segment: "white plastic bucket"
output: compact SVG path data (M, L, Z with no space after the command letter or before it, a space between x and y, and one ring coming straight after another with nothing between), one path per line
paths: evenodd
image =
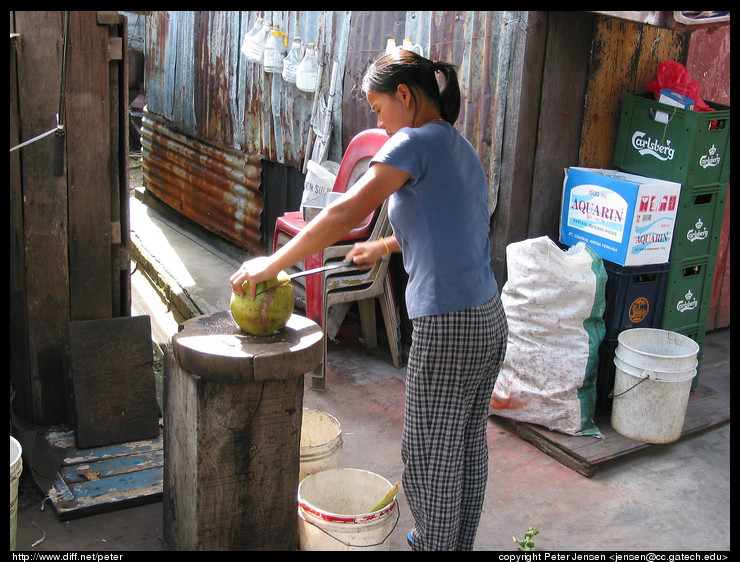
M10 550L14 551L16 547L17 518L18 502L18 483L22 470L22 450L21 446L17 440L10 436Z
M298 486L298 529L300 551L390 550L390 536L398 522L399 514L396 498L388 506L372 513L368 512L392 489L392 484L382 476L364 470L349 468L327 470L309 475Z
M300 447L300 467L299 482L309 475L324 470L338 467L339 455L343 444L341 426L337 419L326 413L315 410L303 408Z
M613 395L611 424L615 431L628 438L647 443L669 443L675 441L681 436L693 378L696 373L699 345L686 336L670 331L655 329L630 329L620 333L614 359L616 369Z

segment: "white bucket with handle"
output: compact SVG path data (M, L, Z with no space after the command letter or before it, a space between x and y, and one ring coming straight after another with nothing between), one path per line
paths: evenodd
M303 408L300 444L300 469L299 482L309 475L324 470L338 467L339 457L343 444L341 426L337 419L329 414L311 409Z
M634 440L649 443L670 443L681 437L693 378L696 374L699 345L688 337L671 331L645 328L625 330L619 334L614 360L616 369L612 403L611 426L620 434Z
M337 468L315 473L301 481L298 488L298 523L300 551L352 551L359 550L386 551L390 549L390 536L398 523L399 512L395 496L388 505L376 511L371 511L394 486L382 476L368 471L350 468Z
M20 443L10 435L10 550L14 551L16 547L17 521L18 499L18 486L19 480L22 470L22 449Z

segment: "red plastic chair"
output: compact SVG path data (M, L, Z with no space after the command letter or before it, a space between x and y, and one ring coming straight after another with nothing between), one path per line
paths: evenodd
M383 129L368 129L357 134L350 142L342 159L332 191L343 194L359 176L366 170L370 160L389 138ZM305 300L306 316L323 327L323 275L317 274L301 278L305 285ZM285 244L288 240L298 234L306 224L301 211L292 211L285 213L277 219L274 232L273 251ZM366 239L370 236L377 214L377 210L367 217L336 244L345 245ZM306 258L304 265L306 270L323 265L323 251Z

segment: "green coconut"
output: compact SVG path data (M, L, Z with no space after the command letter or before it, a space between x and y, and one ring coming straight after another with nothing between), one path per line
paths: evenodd
M253 301L250 296L249 281L243 282L244 297L232 292L230 304L231 314L235 321L243 331L251 335L262 336L272 335L284 328L294 309L294 295L293 288L285 272L281 271L275 279L265 282L258 283L256 290L258 294Z

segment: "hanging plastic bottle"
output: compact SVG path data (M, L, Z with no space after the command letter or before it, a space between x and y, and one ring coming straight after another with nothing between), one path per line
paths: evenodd
M286 55L287 39L287 35L281 32L276 24L273 26L270 36L266 43L264 50L264 71L268 73L281 73L283 69L283 61Z
M283 61L283 67L282 76L285 81L291 83L296 83L296 74L298 65L301 63L303 56L303 48L300 37L296 36L293 41L290 51Z
M308 43L305 56L297 68L296 73L296 85L299 90L306 92L315 92L317 87L318 63L315 48L313 43Z
M245 55L247 59L259 64L263 64L264 49L271 32L272 26L271 21L264 21L262 28L251 39L248 51Z
M415 52L421 56L423 56L423 51L421 45L417 44L415 46L409 38L405 38L402 44L402 48L406 50Z
M387 54L389 54L393 52L397 49L396 43L394 38L388 38L387 41L385 52Z
M263 18L259 16L249 31L245 36L241 47L241 51L244 56L248 58L254 36L258 34L261 29L263 25Z

